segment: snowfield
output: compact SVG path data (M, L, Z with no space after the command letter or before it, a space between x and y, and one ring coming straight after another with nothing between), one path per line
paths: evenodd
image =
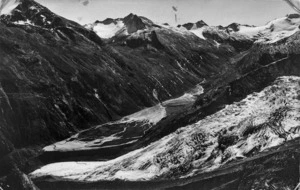
M125 117L119 122L131 122L140 121L149 122L150 124L154 124L154 125L167 116L166 109L160 104L153 107L147 108L141 111Z
M128 35L127 31L126 33L126 28L123 22L124 21L118 20L120 21L116 21L116 23L106 24L100 23L96 23L93 25L88 25L87 28L92 29L99 37L107 39L111 38L122 31L123 31L124 35Z
M287 17L277 19L270 22L266 25L264 26L254 27L244 26L240 26L240 30L237 33L248 36L251 38L257 39L256 43L274 43L291 36L297 32L299 31L300 19L300 17L291 18Z
M207 26L204 26L200 28L197 28L195 24L194 25L190 30L188 30L184 27L182 25L179 29L179 30L184 31L187 33L192 33L199 37L200 38L205 40L206 39L203 35L203 31L207 30L212 27Z
M203 119L192 125L179 129L175 132L153 143L146 147L133 151L127 154L112 160L103 162L69 162L49 164L37 170L29 175L36 180L47 176L51 176L67 180L73 180L85 182L92 182L104 180L114 180L118 179L132 181L153 180L158 178L163 179L174 177L185 177L194 175L198 173L211 171L220 167L230 161L250 157L255 152L261 152L295 138L299 137L300 127L300 77L287 76L279 78L271 85L260 92L249 95L243 100L226 106L224 109Z
M205 27L201 27L203 28L193 29L190 31L200 38L205 40L206 39L203 35L203 31L207 28Z

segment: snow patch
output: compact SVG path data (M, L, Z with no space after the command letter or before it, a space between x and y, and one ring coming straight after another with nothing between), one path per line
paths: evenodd
M203 31L208 27L204 27L196 29L192 29L189 31L193 33L200 38L205 40L206 39L203 35Z
M30 25L35 26L31 21L27 19L26 21L18 20L20 21L13 22L14 24L19 25Z
M153 107L147 108L141 111L125 117L120 121L123 122L128 122L143 121L148 122L155 125L157 123L166 116L166 108L159 104Z
M96 23L95 25L91 26L90 26L95 33L96 31L96 33L99 37L107 39L111 38L121 31L124 30L126 30L123 21L118 21L115 23L113 23L106 25L102 23ZM124 34L127 34L125 31Z
M93 147L96 143L99 146L105 143L105 142L109 142L120 139L120 137L118 137L115 135L110 135L112 136L104 137L98 137L100 138L92 141L85 141L85 142L78 140L69 141L67 140L58 142L53 145L48 146L44 148L43 147L43 151L49 151L47 152L58 150L61 152L76 150L82 150L93 149ZM76 138L77 135L74 136L70 138ZM104 148L106 147L101 147Z
M167 116L166 107L170 106L186 104L194 102L196 100L196 96L202 94L204 91L203 87L199 85L197 85L195 89L194 89L190 92L186 93L182 96L178 98L168 100L164 102L153 107L147 108L131 115L124 117L120 122L120 123L125 122L144 121L154 125L158 123L160 121Z

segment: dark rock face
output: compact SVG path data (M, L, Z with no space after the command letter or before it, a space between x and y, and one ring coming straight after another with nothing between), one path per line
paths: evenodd
M137 17L139 16L132 14L130 14L123 19L125 20L123 20L129 34L133 33L139 30L145 29L146 25L143 21L141 17Z
M209 26L202 20L199 21L195 23L188 23L181 25L177 26L180 27L181 27L181 26L187 29L187 30L191 30L193 27L198 28L202 28L204 26Z
M199 20L201 21L196 22L196 27L199 28L204 27L202 26L207 26L207 25L203 20Z
M288 17L289 18L291 19L296 18L300 18L300 15L298 14L289 14Z
M31 179L25 174L20 171L20 170L16 168L14 169L13 169L7 177L6 180L5 184L2 185L8 190L39 190L39 188L35 186Z
M234 23L233 23L226 27L220 26L214 27L208 26L205 22L201 20L196 23L188 23L181 26L189 30L194 30L196 29L205 27L202 33L208 42L209 41L216 43L216 42L220 44L218 45L233 47L235 51L239 52L247 50L251 48L254 42L254 40L241 35L232 34L230 33L239 31L239 26L241 26L240 24ZM181 25L178 26L180 29Z
M227 30L236 32L240 30L239 29L240 24L237 23L233 23L231 24L226 27L227 29Z
M102 21L97 20L95 23L97 24L98 23L102 23L106 25L108 25L112 23L117 23L115 22L119 19L106 18L108 19L106 19Z
M221 44L229 45L235 48L235 50L239 52L247 50L252 47L252 46L254 42L252 39L247 38L243 36L230 35L229 33L223 30L220 30L213 29L209 30L205 30L202 35L206 38L213 40Z

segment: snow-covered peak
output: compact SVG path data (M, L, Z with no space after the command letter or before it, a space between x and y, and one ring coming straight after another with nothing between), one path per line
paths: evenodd
M153 22L149 19L145 17L140 16L130 13L128 16L124 17L123 22L127 25L125 26L130 27L130 25L136 25L134 26L138 29L144 29L146 26L149 27L153 25Z
M248 26L240 26L238 27L238 31L236 33L243 35L245 35L256 40L257 43L274 43L291 36L297 32L299 31L300 21L300 15L296 14L292 14L282 18L276 19L270 22L263 26L254 27Z
M10 1L12 2L7 4L10 8L14 7L15 8L11 10L9 15L5 14L1 15L0 20L4 23L11 25L20 26L28 26L37 28L41 28L47 30L53 30L62 27L77 28L75 27L82 28L82 26L72 21L66 19L54 13L46 7L40 4L33 0L15 0L14 2L18 2L18 5L15 4L17 3L13 3L12 4L13 0Z
M86 25L85 27L96 32L98 36L102 38L107 39L111 38L115 36L124 36L140 31L138 30L143 30L148 28L152 26L153 22L150 20L144 17L138 16L132 13L127 16L123 18L113 19L109 18L102 21L97 21L94 23Z
M1 0L0 3L0 15L10 15L13 10L20 4L20 0Z

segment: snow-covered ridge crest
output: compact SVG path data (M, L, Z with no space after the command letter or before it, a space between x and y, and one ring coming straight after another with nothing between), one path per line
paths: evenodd
M245 35L251 38L256 39L256 43L274 43L291 36L297 32L300 31L299 27L300 25L300 15L296 14L292 14L290 15L286 15L288 16L282 18L276 19L267 23L266 25L262 26L255 27L243 26L239 26L239 31L235 32L239 34Z
M4 15L3 14L7 15L11 14L12 11L20 4L20 0L1 0L0 3L0 15Z
M197 28L195 23L189 23L178 27L181 29L185 29L193 33L197 36L203 39L206 39L204 34L212 35L217 36L224 41L232 37L238 39L243 40L247 39L251 40L256 43L265 44L271 44L279 42L292 36L300 31L300 14L291 14L284 17L273 20L261 26L254 26L246 25L235 23L233 23L225 27L221 26L216 26L200 25Z

